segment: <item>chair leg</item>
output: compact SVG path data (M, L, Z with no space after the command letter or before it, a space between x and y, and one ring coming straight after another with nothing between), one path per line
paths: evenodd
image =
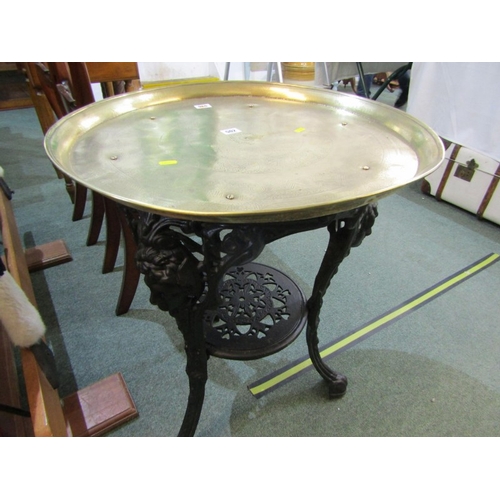
M83 218L85 207L87 195L87 188L79 183L75 183L75 192L73 212L72 220L75 221L81 220Z
M87 239L87 246L92 246L96 244L98 240L104 217L105 208L104 204L104 200L102 196L98 193L92 191L92 211L90 224L89 231Z
M67 177L68 176L63 176L64 178L66 189L72 203L74 204L75 202L75 185L71 178Z
M121 231L120 221L118 213L118 209L115 202L107 198L104 198L105 213L106 219L106 246L103 264L102 273L105 274L113 271L116 261L120 245Z
M53 165L53 167L59 179L64 179L65 184L67 192L73 205L75 202L75 184L71 178L65 174L64 174L58 169Z
M137 245L133 233L123 212L116 206L122 230L124 241L124 266L120 293L115 311L117 316L124 314L129 310L139 283L140 273L136 264L135 259L137 249Z

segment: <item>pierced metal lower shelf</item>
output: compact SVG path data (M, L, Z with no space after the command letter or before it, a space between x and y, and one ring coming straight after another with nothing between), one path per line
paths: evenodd
M218 293L220 302L218 310L207 312L205 319L205 332L208 351L213 356L230 359L256 359L273 354L284 348L295 340L302 330L306 321L306 300L301 290L290 278L274 268L255 263L230 268L219 285Z

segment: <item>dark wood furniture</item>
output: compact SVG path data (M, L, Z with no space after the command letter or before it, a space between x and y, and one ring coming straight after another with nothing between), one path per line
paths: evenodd
M35 70L40 91L48 102L56 118L60 119L72 111L94 102L94 95L90 83L100 82L107 96L116 95L116 93L133 90L138 80L137 63L94 63L72 62L49 62L47 63L29 63L30 72ZM129 234L130 228L120 220L121 216L115 202L92 190L92 212L87 241L87 246L97 244L104 217L106 218L106 245L102 269L103 274L112 272L115 266L122 236L124 245L124 261L122 282L115 310L116 315L122 315L129 310L138 285L139 273L133 261L135 250L133 237ZM74 201L73 220L79 220L83 217L87 195L87 188L80 183L74 182ZM116 81L127 83L121 90L117 88ZM73 182L65 177L67 186Z

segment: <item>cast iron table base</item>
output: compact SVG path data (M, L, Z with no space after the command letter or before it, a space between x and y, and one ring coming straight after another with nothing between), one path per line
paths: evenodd
M154 214L125 209L137 239L138 247L136 258L137 264L151 292L150 302L173 316L184 339L187 359L186 370L189 381L189 397L179 436L194 436L198 424L204 400L208 355L230 359L255 359L270 355L284 348L294 340L307 322L306 338L309 352L313 365L327 384L330 398L340 397L346 393L347 381L345 376L332 370L322 361L318 347L319 317L324 295L340 264L353 247L360 245L364 237L370 234L377 214L376 204L369 204L362 207L336 214L307 220L265 223L236 224L189 221L170 218ZM330 235L328 245L316 277L310 298L306 301L302 293L292 281L277 270L253 263L268 243L293 234L326 227Z

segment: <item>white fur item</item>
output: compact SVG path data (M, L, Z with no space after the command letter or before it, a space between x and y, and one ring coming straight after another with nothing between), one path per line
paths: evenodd
M7 270L0 278L0 322L2 324L13 344L20 347L29 347L39 342L45 333L46 328L37 309L31 304L23 291Z

